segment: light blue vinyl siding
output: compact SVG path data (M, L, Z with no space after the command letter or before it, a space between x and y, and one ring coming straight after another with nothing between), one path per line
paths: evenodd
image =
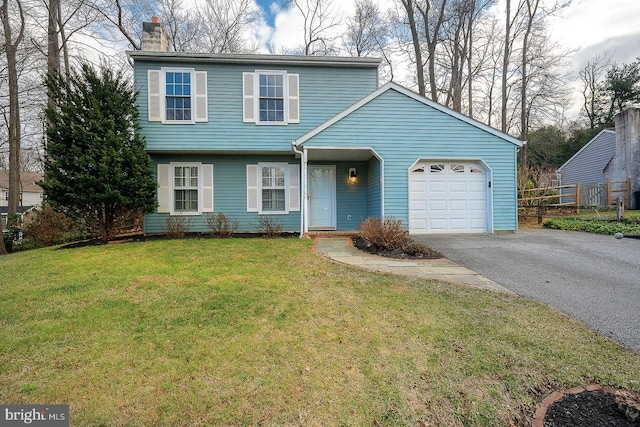
M146 138L147 150L151 152L185 150L189 151L280 152L290 152L291 141L338 113L377 88L377 69L373 68L282 66L271 67L234 64L175 62L158 62L137 60L134 71L135 87L139 92L137 103L140 114L141 129ZM148 70L159 70L163 67L188 68L207 72L208 110L208 122L188 124L166 124L148 121L148 91L147 82ZM251 123L243 123L242 73L259 70L285 70L290 73L299 75L300 112L300 123L284 125L258 125Z
M372 147L384 160L384 215L398 218L408 225L408 179L410 166L418 159L450 159L483 160L492 171L493 215L494 231L509 231L517 229L516 172L516 148L514 144L393 90L389 90L304 143L306 147L329 146ZM376 201L372 198L368 202L373 206Z
M373 157L368 162L368 217L382 217L382 197L381 174L381 163L377 158Z
M240 156L190 155L186 154L178 155L169 155L151 154L154 171L158 163L182 162L186 163L195 162L214 165L214 211L213 215L222 212L232 220L238 221L238 232L256 232L259 215L255 212L247 212L246 169L246 164L257 164L261 162L284 162L297 165L301 164L292 156ZM166 233L165 225L169 214L162 214L154 213L144 217L144 232L147 234ZM300 231L300 211L295 211L288 214L276 215L269 215L273 220L282 223L284 232ZM189 216L192 220L191 232L206 233L210 231L204 222L206 214Z

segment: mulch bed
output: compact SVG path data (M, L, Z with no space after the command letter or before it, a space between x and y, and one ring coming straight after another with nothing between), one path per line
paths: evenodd
M352 240L354 247L360 250L371 254L389 258L417 260L436 259L443 258L442 254L429 248L425 245L414 242L410 239L400 248L393 250L388 250L375 246L369 245L366 240L356 235Z
M568 394L548 407L544 420L544 427L635 427L640 426L640 421L638 409L634 404L628 401L629 395L623 394L618 396L598 390L599 391L585 391L575 394Z

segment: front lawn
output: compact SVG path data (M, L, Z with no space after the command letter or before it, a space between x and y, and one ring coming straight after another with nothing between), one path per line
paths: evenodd
M513 420L523 424L542 395L556 388L580 385L594 381L640 391L640 353L625 349L558 311L528 299L437 282L364 272L325 259L311 251L312 242L295 239L190 239L99 246L67 250L41 249L0 257L0 403L70 404L72 425L180 426L184 425L257 426L309 425L314 426L402 426L425 425L460 426L507 426Z

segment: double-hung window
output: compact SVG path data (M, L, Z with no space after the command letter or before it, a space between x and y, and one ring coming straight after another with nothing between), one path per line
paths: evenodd
M261 193L262 212L286 212L285 197L285 165L274 166L261 166L261 187L262 189Z
M158 213L168 213L172 215L199 215L206 212L214 212L213 175L213 164L204 164L197 162L191 163L181 163L157 164L157 170L158 188L157 192L158 202Z
M148 106L148 122L160 122L170 124L191 124L208 121L208 108L207 71L199 71L189 68L171 68L148 70Z
M165 74L165 98L166 108L165 119L168 121L192 121L191 93L192 91L191 82L191 72L167 71Z
M198 193L199 185L199 166L174 166L174 212L179 213L197 213L199 210Z
M256 72L243 72L243 121L260 125L285 125L293 123L300 123L299 84L299 74L289 74L286 70L257 70Z
M258 164L247 164L246 169L247 199L247 212L256 212L260 214L287 214L292 211L300 211L300 166L296 164L280 163L260 163Z
M284 74L259 74L259 122L281 123L285 121L284 116L285 113Z

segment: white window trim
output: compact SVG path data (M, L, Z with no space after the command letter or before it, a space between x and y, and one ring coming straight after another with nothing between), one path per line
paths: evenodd
M162 67L160 75L160 100L161 104L160 108L161 120L162 124L196 124L196 85L195 78L196 80L195 69L191 68L169 67ZM173 72L190 73L191 88L190 93L191 116L191 120L170 120L166 119L166 101L167 97L166 92L166 72Z
M254 94L255 99L254 106L255 125L272 126L280 126L289 124L289 94L288 73L284 70L255 70L254 75ZM283 75L283 121L260 121L260 75Z
M284 215L289 214L289 164L285 162L270 162L268 163L258 163L258 210L258 214L263 215ZM263 211L262 190L263 190L262 183L262 169L266 167L282 167L284 170L284 194L285 198L284 203L285 211Z
M170 215L181 216L189 216L202 215L203 199L203 191L202 184L203 176L202 163L198 162L187 163L177 162L170 162L169 180L170 178L169 187L169 203ZM175 167L198 167L198 211L175 211Z

